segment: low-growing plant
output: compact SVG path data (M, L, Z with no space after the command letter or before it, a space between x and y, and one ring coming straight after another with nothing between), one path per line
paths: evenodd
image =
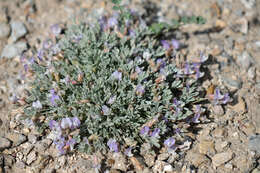
M88 25L84 23L70 27L62 34L63 30L57 25L52 25L53 38L44 41L43 46L35 55L29 59L25 65L26 72L32 74L33 78L24 110L25 114L32 117L46 116L45 126L40 123L40 127L48 127L54 134L54 141L62 155L75 147L90 153L109 150L114 152L123 151L129 156L132 148L139 147L142 143L147 142L158 148L164 145L170 150L176 150L174 135L181 132L176 125L181 122L188 123L199 123L199 117L204 110L199 104L203 99L198 90L200 79L205 75L201 71L201 67L208 57L202 53L192 62L182 62L177 52L182 46L178 40L171 38L166 40L158 38L158 33L165 28L158 25L148 26L136 13L126 14L122 12L118 15L108 16L103 16L95 23ZM117 0L115 9L122 11L122 6L117 5L121 2ZM218 98L214 97L216 101L223 99L218 90Z

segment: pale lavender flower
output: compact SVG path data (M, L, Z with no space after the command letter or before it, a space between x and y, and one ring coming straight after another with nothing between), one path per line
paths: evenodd
M221 100L225 97L219 92L221 91L217 88L215 89L214 98L214 102L215 104L219 104L220 103L220 99Z
M107 104L111 104L110 105L114 103L116 99L116 95L115 95L111 97L110 97L107 103Z
M232 101L228 93L227 92L224 96L222 103L225 104Z
M27 55L23 54L20 56L20 62L23 63L25 62L26 56Z
M102 30L106 30L108 28L105 16L103 16L98 20L99 22L99 24Z
M50 28L53 35L58 36L61 32L61 26L60 28L59 24L55 24L50 27Z
M24 64L24 66L23 64L25 72L27 72L29 67L28 64Z
M43 61L44 52L41 48L37 53L37 56L40 61Z
M174 132L177 134L180 134L180 128L176 128Z
M122 77L122 73L116 70L116 71L112 73L112 77L120 81L121 81Z
M116 17L110 17L107 22L108 27L111 28L117 25L118 23L118 21Z
M70 139L66 142L66 146L69 146L71 151L72 149L73 151L74 146L76 143L75 139L72 138Z
M73 123L70 118L66 117L68 118L63 118L61 121L61 128L63 129L67 129L72 128L73 124Z
M164 145L168 148L173 148L175 143L175 139L171 137L169 138L168 139L164 141Z
M166 63L163 59L159 58L159 60L158 58L156 62L160 69L164 68L166 65Z
M132 147L130 147L126 149L124 153L126 156L131 157L133 156L132 151L131 153Z
M57 103L54 101L59 100L60 100L59 96L55 94L55 90L53 89L50 90L51 98L50 99L52 106L57 106Z
M144 126L140 131L140 134L143 135L147 135L149 132L150 128L148 126Z
M144 85L143 87L141 84L138 84L136 88L136 93L139 95L143 95L145 91Z
M109 147L111 152L118 152L118 144L115 139L109 139L109 142L108 140L107 144Z
M59 126L59 123L54 120L50 120L49 125L50 129L54 130L55 129Z
M185 64L185 69L184 74L189 75L191 74L190 64L187 62Z
M78 117L73 117L71 118L72 124L72 128L79 128L81 123Z
M136 34L134 30L130 29L129 30L129 36L132 37L136 36Z
M139 74L143 72L141 68L137 66L135 69L135 71L138 75Z
M34 57L31 57L29 60L29 64L31 65L35 63L35 61Z
M33 107L37 109L42 109L42 105L40 101L38 100L32 103L32 107Z
M65 138L64 137L60 137L58 140L54 141L54 145L55 144L57 149L59 150L59 154L63 155L64 154L67 152L64 150L65 144Z
M83 35L81 34L79 35L74 35L72 39L74 41L72 42L79 43L80 41L83 37Z
M201 113L195 113L195 115L192 119L192 122L195 123L199 123L200 121L199 122L200 114Z
M102 106L102 111L104 115L108 115L112 112L110 112L110 108L105 105Z
M178 40L174 39L172 39L171 42L172 46L176 49L179 49L180 48L180 44Z
M88 145L90 145L89 141L87 137L84 137L83 140L84 143Z
M54 44L51 48L51 50L52 54L56 55L57 54L61 51L59 44Z
M50 39L46 39L43 43L43 49L47 49L51 48L52 44L52 41Z
M155 138L159 137L160 131L160 129L159 128L155 128L153 132L151 133L151 137L155 137Z
M161 40L161 44L162 44L164 49L169 50L170 49L170 45L167 40Z

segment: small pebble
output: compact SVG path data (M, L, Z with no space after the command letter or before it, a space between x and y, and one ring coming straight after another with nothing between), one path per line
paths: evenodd
M0 23L0 39L2 39L8 37L10 33L10 26L6 23Z
M237 58L237 62L243 69L248 70L248 69L254 62L253 57L246 51L244 51L241 56L240 54Z
M27 34L27 30L24 24L20 21L12 21L11 24L11 28L12 30L11 35L9 39L10 43L14 43L15 42L20 38Z
M248 146L250 150L254 151L259 154L260 154L260 135L253 135L249 137L249 141Z
M10 147L11 145L11 141L10 140L3 137L0 137L0 151L1 151Z

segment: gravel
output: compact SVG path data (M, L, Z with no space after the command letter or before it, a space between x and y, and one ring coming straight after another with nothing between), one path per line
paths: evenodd
M19 21L12 21L11 24L11 30L12 30L10 38L9 38L11 43L14 43L15 42L20 38L26 35L28 31L27 30L23 22Z

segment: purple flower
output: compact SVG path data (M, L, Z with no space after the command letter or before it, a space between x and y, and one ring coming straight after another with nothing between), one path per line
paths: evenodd
M232 101L230 98L229 94L227 92L224 96L222 103L225 104Z
M129 157L133 156L132 151L131 153L132 147L130 147L126 149L124 153L125 155Z
M20 62L23 63L24 63L26 58L25 54L22 54L20 57Z
M174 132L177 134L180 134L180 128L176 128Z
M24 69L26 73L28 70L28 64L24 64Z
M168 139L164 141L164 145L168 148L170 148L174 147L175 141L175 139L171 137L169 138Z
M195 123L199 123L200 121L199 122L200 113L195 113L195 115L192 119L192 122Z
M149 132L150 128L148 126L144 126L140 131L140 134L143 135L147 135Z
M50 39L46 39L43 43L43 49L47 49L51 48L52 44L52 41Z
M74 146L76 143L75 139L72 138L70 139L66 142L66 146L71 148L69 149L72 150L73 150Z
M110 112L110 108L105 105L102 106L102 111L104 115L108 115L112 112Z
M183 72L187 75L190 75L191 74L190 67L189 63L187 61L185 64L185 72Z
M151 137L155 137L155 138L159 137L160 131L160 129L159 128L155 128L153 132L151 133Z
M60 127L58 122L57 122L54 120L50 120L49 125L50 129L54 130L59 128Z
M121 81L122 77L122 73L116 70L116 71L112 73L112 77L120 81Z
M57 36L61 33L61 29L59 25L60 24L55 24L50 27L50 28L53 35Z
M83 37L83 35L81 34L79 35L77 35L73 36L73 42L78 43L79 43L79 42Z
M136 34L134 30L130 29L129 30L129 35L130 37L134 37Z
M109 147L111 152L118 152L118 144L115 139L109 139L109 142L108 140L107 144Z
M163 59L159 58L159 60L158 58L156 62L160 69L164 68L166 65L166 63Z
M89 141L87 137L84 137L83 140L84 143L88 145L90 145Z
M118 23L118 21L116 17L110 17L107 22L108 27L111 28L117 25Z
M64 137L60 137L58 140L54 141L54 143L56 146L56 147L59 151L61 155L65 154L66 153L64 149L65 145L65 138Z
M179 41L175 39L172 39L171 42L172 46L176 49L179 49L180 45Z
M135 72L138 74L143 72L141 68L137 66L135 69Z
M63 118L61 121L61 128L64 129L72 128L73 127L73 123L70 118L66 117L68 118Z
M163 40L162 39L161 44L162 44L164 49L169 50L170 48L170 44L167 42L169 41Z
M31 57L29 60L30 65L34 64L35 60L34 57Z
M41 48L37 53L37 56L40 61L43 61L44 52Z
M145 91L144 85L143 87L141 84L138 84L136 88L136 93L139 95L143 95Z
M56 104L55 100L59 100L60 99L58 95L55 94L55 90L53 89L50 90L51 98L50 99L52 106L57 106L57 102Z
M116 95L115 95L111 97L110 97L107 103L107 104L111 104L110 105L114 103L116 99Z
M56 44L52 46L51 49L52 54L54 54L54 55L59 53L61 49L60 48L59 44Z
M220 103L220 99L221 100L225 97L219 92L221 91L217 88L215 89L214 98L214 102L215 104L219 104Z
M105 16L103 16L98 20L99 22L99 24L102 30L105 30L109 27L107 25Z
M32 107L33 107L37 109L42 109L42 105L40 101L38 100L32 103Z
M76 128L80 127L81 122L80 121L78 117L73 117L71 118L72 124L72 128Z

